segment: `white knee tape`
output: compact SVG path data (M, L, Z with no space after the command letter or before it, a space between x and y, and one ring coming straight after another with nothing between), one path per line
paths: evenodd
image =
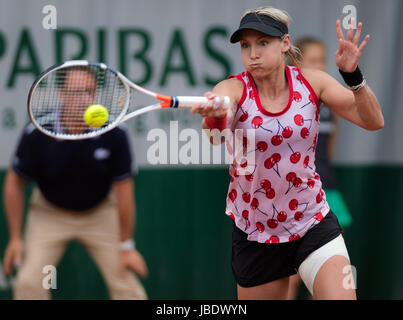
M350 261L348 253L345 244L344 239L341 234L334 239L313 252L306 258L300 266L298 270L301 278L305 284L312 296L313 294L313 287L315 278L317 273L323 264L330 258L336 255L340 255L346 257Z

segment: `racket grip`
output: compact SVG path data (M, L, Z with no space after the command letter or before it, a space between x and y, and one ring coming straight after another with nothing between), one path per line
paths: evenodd
M175 108L192 108L194 105L198 103L205 104L209 101L206 97L198 96L177 96L172 98L174 102L172 107ZM226 110L229 106L230 102L229 96L226 96L222 98L216 97L215 99L215 103L220 103L223 98L224 100L224 107Z

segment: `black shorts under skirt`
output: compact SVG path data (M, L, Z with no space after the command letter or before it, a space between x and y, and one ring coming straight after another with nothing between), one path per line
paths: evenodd
M263 284L296 274L299 267L309 254L334 239L342 233L342 229L334 213L331 210L322 221L311 229L302 237L296 241L274 244L267 244L247 240L247 234L235 226L232 235L232 269L236 282L243 287L251 287Z

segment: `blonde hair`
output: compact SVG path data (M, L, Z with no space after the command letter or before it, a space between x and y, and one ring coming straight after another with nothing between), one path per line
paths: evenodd
M285 24L288 28L292 20L290 15L284 10L279 9L269 6L263 6L265 7L260 7L253 9L248 10L243 14L242 19L247 15L252 14L259 14L266 15ZM291 61L294 66L301 66L302 56L300 49L290 43L290 49L286 53L287 58ZM284 39L284 35L281 39L282 40Z

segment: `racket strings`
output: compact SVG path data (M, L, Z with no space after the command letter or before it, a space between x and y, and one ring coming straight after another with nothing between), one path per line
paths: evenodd
M108 69L104 69L95 65L87 66L70 66L50 72L41 80L32 93L31 104L31 113L35 121L45 130L54 135L61 134L69 134L73 135L84 134L89 131L100 130L113 124L125 110L125 106L129 97L125 87L120 79L115 73ZM85 122L84 115L88 107L95 104L102 105L108 110L108 121L100 127L91 127Z

